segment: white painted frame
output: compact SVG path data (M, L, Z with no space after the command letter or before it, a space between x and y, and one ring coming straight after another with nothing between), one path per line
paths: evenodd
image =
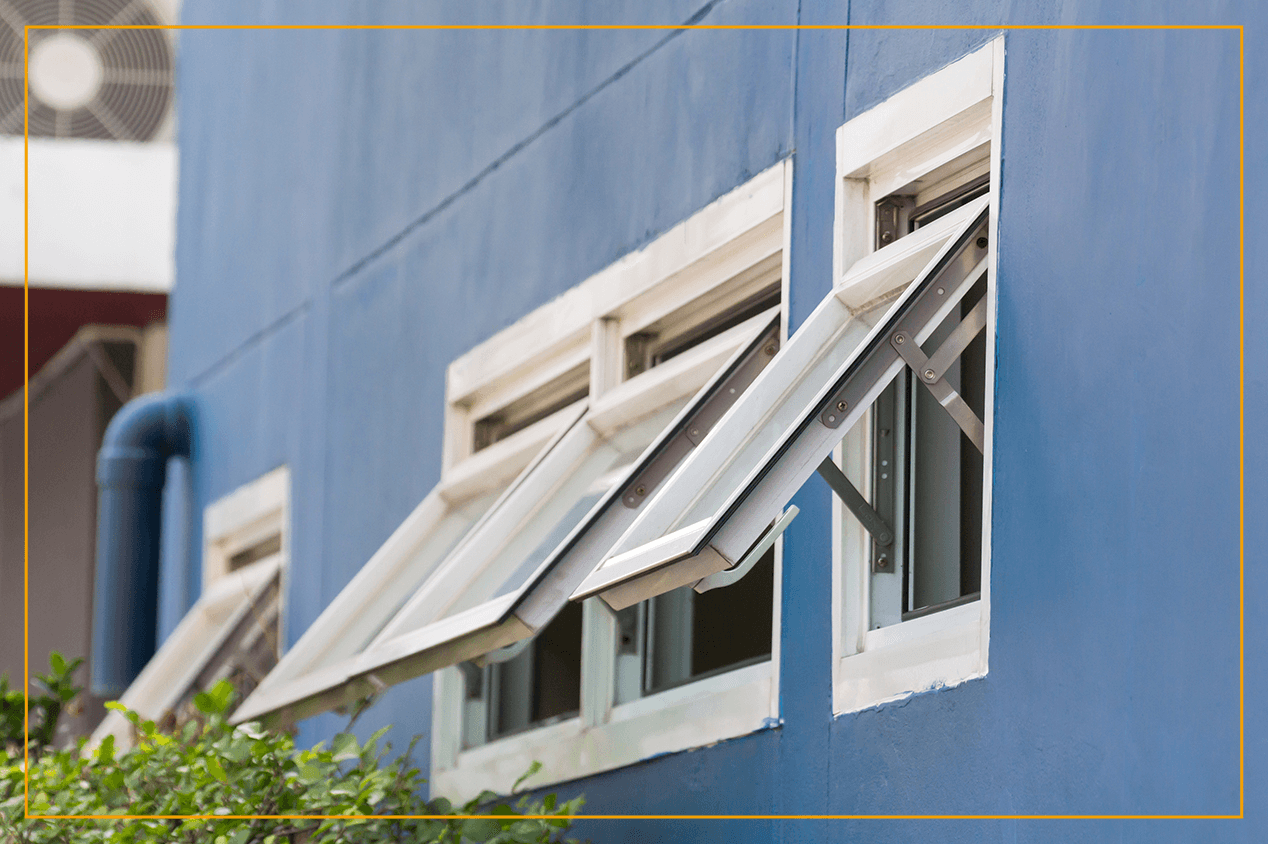
M746 271L776 256L785 255L786 223L783 213L790 184L791 160L783 160L722 197L638 251L625 256L455 360L447 369L443 480L449 480L451 473L471 473L463 464L480 460L488 449L471 453L472 434L475 421L544 385L583 362L591 362L591 400L620 383L623 339L688 303L705 296L716 310L741 300L761 286L762 278L739 284L732 283ZM528 347L538 351L527 359L522 351ZM786 287L787 267L781 265L783 283ZM787 295L781 297L786 322Z
M705 208L637 252L625 257L452 363L447 374L446 473L458 473L486 452L469 455L470 427L483 411L514 399L506 384L544 384L548 376L525 377L520 349L543 348L555 374L580 361L577 338L589 338L591 377L589 425L600 431L615 431L644 413L648 398L665 390L698 389L743 341L738 337L710 353L703 347L623 382L624 339L686 304L707 302L700 319L747 298L770 282L770 273L752 271L776 261L780 277L782 339L786 339L789 218L784 212L791 198L792 160L784 160ZM582 701L579 717L503 738L473 749L461 750L462 678L455 667L435 672L431 787L459 797L475 795L484 788L508 790L533 760L543 764L535 786L621 767L658 754L689 749L771 726L778 722L779 589L782 554L777 543L771 660L616 706L613 681L616 628L614 615L596 600L583 603Z
M870 251L874 240L875 202L937 168L989 143L990 208L999 208L1004 41L1003 35L981 48L921 80L841 126L838 130L834 266L839 278ZM983 471L982 581L981 600L883 628L869 631L870 612L868 536L842 504L834 499L833 532L834 565L832 601L834 714L841 715L935 688L954 686L987 673L989 648L994 377L986 378ZM836 452L839 465L866 492L871 474L870 424L867 417L850 432ZM997 215L992 215L987 258L987 373L995 372ZM871 290L857 294L858 299L871 298L883 292Z
M229 560L236 554L276 534L280 534L282 539L281 557L286 558L288 543L288 517L290 480L288 467L282 466L239 488L208 506L205 511L203 528L204 548L202 567L202 586L204 593L218 580L229 573Z

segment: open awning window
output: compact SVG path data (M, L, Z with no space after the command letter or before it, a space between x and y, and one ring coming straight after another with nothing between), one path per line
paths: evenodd
M226 574L207 589L121 697L119 702L143 718L161 723L168 719L181 720L191 714L194 695L227 678L240 688L249 687L272 667L276 659L282 555L276 549ZM112 734L117 748L132 746L132 725L120 712L110 710L89 739L94 746Z
M405 680L457 663L502 658L496 652L527 640L548 624L567 604L569 597L637 517L644 504L777 354L780 336L778 314L769 310L735 326L604 394L558 436L466 532L438 553L434 526L427 532L403 525L236 713L235 722L260 719L289 722L344 705ZM399 555L422 548L438 561L420 581L408 587L386 575ZM357 600L355 591L383 594L383 598ZM339 631L355 631L351 640L338 640Z
M292 701L306 688L321 685L323 676L340 676L339 666L360 654L450 552L457 548L500 498L511 495L535 465L530 456L528 467L516 474L491 477L502 486L474 485L465 477L441 482L426 496L273 668L238 711L253 712L262 700ZM544 428L572 425L585 411L584 402L578 402L539 424ZM499 458L506 450L525 451L509 441L487 448L483 457ZM515 466L521 458L518 453L504 463Z
M985 324L985 300L960 318L960 302L987 271L988 199L978 199L857 262L842 278L713 432L682 464L598 566L572 594L575 601L597 594L617 610L688 584L701 591L730 583L791 519L790 499L813 473L820 472L878 542L893 542L893 531L831 461L831 452L889 384L908 366L980 452L983 442L983 423L944 376ZM932 334L945 334L947 321L956 323L937 349L927 349Z

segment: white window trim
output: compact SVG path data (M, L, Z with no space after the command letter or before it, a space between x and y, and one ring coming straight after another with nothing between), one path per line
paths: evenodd
M465 450L472 422L480 412L515 398L508 384L538 385L586 357L576 349L585 343L591 366L592 425L620 425L624 412L606 420L601 408L645 379L655 381L659 367L626 382L620 381L625 338L699 297L719 291L738 298L746 290L727 290L727 283L753 267L778 261L781 283L782 339L786 339L789 219L792 163L786 159L705 208L639 251L620 260L456 360L447 372L446 478L465 476L489 449L472 454ZM461 750L462 677L455 667L434 674L431 785L434 790L461 797L474 795L486 788L507 790L534 760L544 766L532 784L542 785L616 769L659 754L683 751L778 724L779 626L782 553L776 544L771 660L614 706L613 659L617 634L614 614L596 598L583 603L582 700L578 718L527 731L466 750ZM544 348L548 374L533 373L535 362L523 366L519 349Z
M851 265L870 252L874 239L875 202L931 170L989 141L990 145L990 207L999 209L1004 41L1003 36L918 82L843 125L838 131L834 268L839 279ZM869 630L869 584L867 534L842 504L834 499L833 535L833 589L832 593L834 714L842 715L935 688L953 686L988 673L994 378L986 378L981 600L882 629ZM835 453L844 471L857 482L870 476L870 412L846 437ZM995 337L997 308L995 277L999 216L992 213L988 252L988 315L985 336ZM995 343L987 341L986 372L995 372ZM886 291L867 291L866 299L881 295Z
M472 471L463 465L480 459L488 449L471 454L471 430L475 420L521 397L588 359L591 365L591 401L620 382L621 340L777 254L786 257L787 222L782 214L790 184L791 162L785 159L719 199L640 250L622 258L453 361L447 369L443 480ZM539 432L540 445L562 426L558 423ZM525 429L502 442L508 442L527 433ZM525 348L538 350L526 361ZM785 318L787 296L781 298Z
M203 591L209 589L215 582L229 573L229 561L233 555L276 533L280 533L282 541L281 555L285 559L289 545L288 511L290 480L288 467L281 466L242 486L208 506L204 512L202 579Z
M122 696L120 702L146 719L159 720L184 696L210 658L212 658L276 575L278 579L278 631L282 631L288 569L290 480L288 467L282 466L247 484L208 506L204 513L203 589L199 598ZM89 740L94 747L108 735L114 735L118 750L131 746L133 732L129 723L118 711L109 711ZM227 570L229 557L274 534L281 534L281 550L233 571ZM284 645L279 634L277 645L279 656Z

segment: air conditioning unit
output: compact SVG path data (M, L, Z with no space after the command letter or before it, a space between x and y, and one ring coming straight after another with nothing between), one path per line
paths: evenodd
M176 30L148 27L176 24L180 0L0 0L0 284L20 284L26 270L33 286L167 293L172 284L176 194L175 101ZM24 27L30 25L57 27L100 26L104 29L54 28L28 30L29 146L23 143L24 91L23 85ZM29 222L29 265L22 264L24 215Z
M156 29L42 29L29 31L30 136L118 141L169 141L173 138L174 100L175 30ZM23 134L23 27L30 25L67 25L149 26L176 23L175 0L0 0L0 47L0 133L15 135Z

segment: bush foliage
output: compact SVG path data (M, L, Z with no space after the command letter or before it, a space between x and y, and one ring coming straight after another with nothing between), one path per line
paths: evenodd
M74 749L49 747L60 706L67 702L66 685L75 666L55 658L53 675L43 675L44 694L32 697L33 716L39 708L39 730L31 730L30 815L212 815L204 819L127 820L34 820L25 816L20 692L16 693L19 717L13 721L12 691L5 693L0 719L0 801L0 842L207 842L211 844L274 844L332 842L560 842L583 799L559 802L553 794L536 800L521 796L514 804L488 791L459 807L442 797L424 801L419 797L424 781L419 770L410 766L409 753L389 760L390 746L378 747L386 727L362 744L349 732L307 750L297 749L289 734L265 731L253 723L230 728L226 720L235 692L226 681L195 698L201 715L168 734L116 703L136 728L137 742L128 752L116 753L112 736L90 752L82 739ZM357 815L366 819L235 819L233 815ZM515 786L536 771L536 765Z

